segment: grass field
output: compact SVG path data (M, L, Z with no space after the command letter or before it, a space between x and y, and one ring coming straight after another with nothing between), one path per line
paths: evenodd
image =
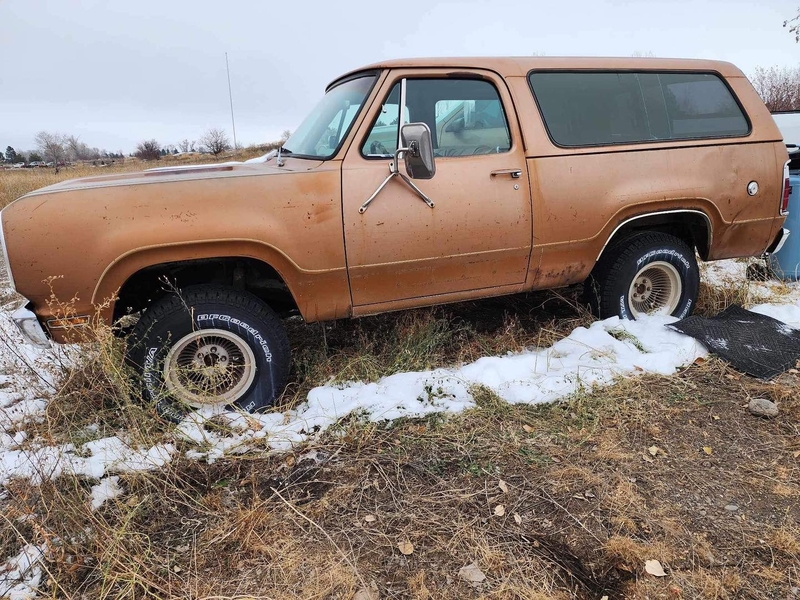
M25 479L12 482L3 501L0 547L15 551L27 542L49 545L46 590L58 598L594 598L785 598L800 577L800 481L797 470L800 405L797 374L787 374L769 385L743 376L710 359L675 376L626 380L606 389L582 392L557 405L506 405L487 390L477 395L478 407L461 415L376 424L349 418L313 442L281 455L255 451L206 464L180 457L158 472L121 475L124 495L94 512L88 502L91 479L66 475L38 486ZM131 399L102 361L91 360L79 367L68 369L41 422L24 427L29 439L77 443L122 431L146 446L169 439L180 451L192 448ZM386 335L387 318L337 325L327 350L296 327L291 338L297 357L294 375L301 389L322 381L334 363L348 368L367 360L376 373L415 366L403 363L404 351ZM422 353L416 365L444 362L461 353L477 352L483 343L514 349L542 328L526 321L532 306L520 302L516 308L476 307L506 317L482 324L482 333L464 333L461 312L419 311L399 317L398 326L418 331L438 353ZM779 401L781 417L768 421L750 415L744 406L752 396ZM474 586L458 577L460 568L475 563L487 579ZM662 578L645 573L645 561L658 559L668 575ZM289 391L283 402L290 405L297 391Z
M22 449L40 444L81 444L108 435L122 435L146 447L167 442L178 450L173 461L158 471L119 474L123 494L94 510L91 503L92 478L64 475L35 486L30 479L15 478L0 494L0 561L30 544L46 547L40 598L340 599L591 599L796 598L800 592L800 404L797 371L765 383L737 373L716 359L699 360L676 376L627 379L605 389L583 389L560 404L531 406L506 404L487 389L475 390L477 407L454 417L441 415L376 424L351 416L310 442L283 454L257 448L209 463L185 457L195 447L133 398L121 368L120 344L100 334L101 342L79 350L74 364L64 361L41 418L24 422ZM557 293L538 293L326 324L287 323L294 357L290 385L276 410L278 414L303 401L310 388L333 380L375 380L390 373L457 364L530 347L545 347L593 319L578 303L578 289ZM750 306L762 300L760 289L744 281L723 286L704 284L698 310L712 315L734 301ZM0 203L57 179L52 173L0 171ZM745 405L752 397L778 401L780 416L768 420L749 415ZM9 386L11 377L34 386L36 377L17 361L6 368L0 387ZM645 564L656 559L665 571L663 578L646 572ZM96 167L58 173L61 179L96 171Z
M14 200L31 191L69 179L106 174L137 171L145 169L178 165L210 163L237 160L241 161L265 154L261 149L249 148L223 154L215 160L212 155L188 154L175 156L168 155L157 161L142 161L135 158L127 158L105 166L95 166L89 163L77 164L59 169L57 174L53 168L15 169L0 169L0 209Z

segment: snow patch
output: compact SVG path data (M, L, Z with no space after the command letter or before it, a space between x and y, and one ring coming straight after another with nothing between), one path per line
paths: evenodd
M786 332L791 333L791 329L800 329L800 299L791 304L762 304L752 307L751 311L771 317L784 323L787 327L780 328L782 333Z
M150 448L139 447L128 443L119 437L113 436L85 443L77 448L71 444L52 446L33 446L22 449L12 449L0 450L0 485L5 485L13 477L29 478L34 484L66 474L80 475L99 479L108 473L123 473L137 471L147 471L161 468L170 462L175 451L174 445L167 443L158 444Z
M7 559L0 569L0 597L10 600L27 600L37 598L37 587L41 584L42 574L41 561L45 551L44 547L27 544L17 556Z
M277 155L277 150L271 150L271 151L261 156L249 159L244 161L244 164L256 164L265 163L269 160Z
M721 338L708 338L707 342L711 349L712 350L724 350L728 349L728 340Z
M229 161L225 162L201 164L177 165L151 168L144 171L148 172L162 172L179 171L206 170L229 166L234 166L244 164L240 161Z
M102 506L106 500L115 498L122 494L122 489L119 485L119 476L110 476L100 480L97 485L92 486L91 491L91 504L92 510L96 510Z
M229 424L232 431L222 434L217 427L210 432L204 428L205 420L216 415L209 411L187 417L177 428L180 435L201 447L202 451L192 450L191 458L204 458L211 462L233 451L241 452L257 441L275 450L286 450L320 433L344 417L353 414L373 422L389 421L403 417L420 417L437 412L458 413L476 405L471 391L475 386L486 386L506 402L536 404L565 398L581 389L612 383L618 377L650 373L669 375L707 353L704 347L693 339L668 329L665 325L676 321L675 317L651 316L637 321L624 321L616 317L594 323L588 328L580 327L551 347L483 358L458 368L394 374L373 383L353 382L318 387L311 390L304 404L291 411L258 415L245 415L227 412L220 414Z
M375 382L348 382L321 386L311 390L305 403L290 411L251 415L229 412L217 414L208 411L185 418L174 433L195 445L184 454L187 458L212 462L230 453L242 453L256 446L282 452L319 434L349 415L375 422L390 421L403 417L421 417L437 412L458 413L476 405L471 391L477 386L485 386L509 403L546 403L565 398L584 388L610 384L617 378L650 373L668 375L708 353L701 343L664 327L677 319L653 315L638 321L620 321L617 317L578 328L550 348L525 350L481 359L458 367L395 374ZM119 474L164 468L178 452L172 443L164 442L149 448L130 443L123 434L86 442L77 447L71 444L51 446L40 439L28 440L23 425L42 418L62 366L70 364L70 347L57 347L45 351L25 344L6 311L0 312L0 401L0 500L6 497L2 487L13 477L29 478L34 484L67 473L100 480L91 490L91 506L95 510L122 492ZM704 276L712 285L749 284L774 301L751 309L787 323L784 333L800 326L800 283L746 283L746 262L725 261L704 266ZM44 548L29 545L0 567L0 597L34 598L42 576L40 562ZM228 424L229 432L217 427L207 428L207 418L218 417ZM99 427L87 426L84 433L96 435ZM265 162L270 154L246 162Z

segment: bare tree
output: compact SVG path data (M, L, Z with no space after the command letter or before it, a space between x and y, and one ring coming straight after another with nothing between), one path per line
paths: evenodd
M289 129L283 131L280 138L280 142L284 142L288 140L292 133Z
M66 149L70 156L74 160L83 160L85 152L84 149L86 145L80 142L77 136L71 135L65 138L65 143Z
M144 160L159 160L161 157L161 151L159 143L154 139L143 141L137 145L135 156Z
M67 153L71 160L95 160L101 156L98 148L91 148L85 143L80 141L78 137L73 135L65 137L65 145Z
M795 36L796 43L800 41L800 8L798 8L796 14L793 18L785 20L783 23L783 28L788 28L789 32Z
M66 140L64 135L52 133L44 131L40 131L35 138L37 148L46 161L53 163L56 173L58 173L60 164L64 162L66 157L66 152L65 148Z
M194 140L183 139L178 146L181 152L196 152L196 141Z
M786 67L780 68L775 66L770 68L757 67L750 79L752 84L768 108L772 112L783 111L800 110L800 67Z
M221 153L231 148L231 144L224 130L215 128L207 130L199 142L204 145L208 151L216 157Z

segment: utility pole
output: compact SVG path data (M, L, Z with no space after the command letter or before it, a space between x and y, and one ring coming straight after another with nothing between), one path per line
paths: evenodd
M226 51L225 55L227 76L228 81L229 95L231 114L233 134L234 144L234 150L238 148L236 137L235 123L233 106L232 99L232 95L230 78L230 74L228 62L228 55Z

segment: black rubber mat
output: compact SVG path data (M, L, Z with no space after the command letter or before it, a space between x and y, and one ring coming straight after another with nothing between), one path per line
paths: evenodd
M731 364L735 369L763 379L769 379L795 366L800 356L800 330L795 329L782 322L770 317L748 311L737 305L732 305L715 317L709 318L698 316L692 316L667 326L696 339L707 347L709 351Z

